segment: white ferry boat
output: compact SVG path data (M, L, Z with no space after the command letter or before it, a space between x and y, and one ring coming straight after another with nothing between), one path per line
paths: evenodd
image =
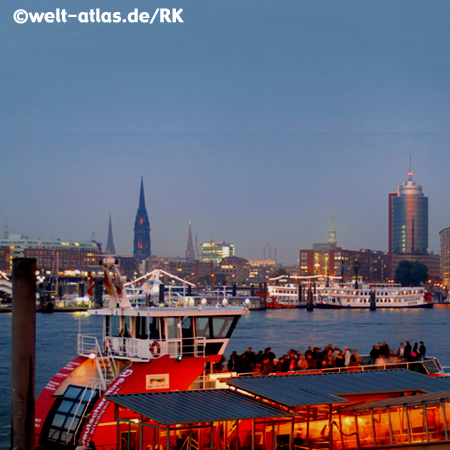
M266 300L266 308L298 308L304 306L299 297L299 288L297 284L288 283L290 284L278 285L269 285L267 289L268 291L268 296Z
M431 295L427 293L423 287L403 287L398 284L362 284L357 288L353 285L335 285L318 289L316 295L314 306L316 308L364 308L368 309L389 308L431 308L433 304Z

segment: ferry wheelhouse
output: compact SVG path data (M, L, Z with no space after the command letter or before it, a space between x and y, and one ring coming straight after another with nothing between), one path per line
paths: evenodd
M105 286L110 298L108 306L100 309L88 310L89 314L103 317L103 339L79 334L78 339L78 356L59 371L45 387L36 402L35 423L35 442L38 449L74 449L81 440L86 446L92 439L99 449L120 448L114 420L115 405L108 399L110 395L185 390L195 387L203 387L207 381L207 375L221 359L233 331L241 315L246 314L247 309L234 307L163 307L131 306L114 261L106 260L104 264L105 274Z
M431 308L433 304L431 296L425 292L424 287L402 287L396 284L362 284L359 288L351 285L334 285L327 287L323 287L317 290L314 307L321 308L365 308L369 309L386 308Z

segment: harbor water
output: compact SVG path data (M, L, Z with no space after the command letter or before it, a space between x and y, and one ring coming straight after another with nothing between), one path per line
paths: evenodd
M322 348L328 344L355 349L361 354L368 354L372 346L385 340L393 350L397 350L399 343L408 340L413 344L422 340L426 344L428 356L437 356L443 366L450 366L450 307L446 305L437 305L431 309L389 309L373 311L359 310L315 310L309 313L304 309L284 309L261 311L253 311L241 318L227 349L226 358L235 350L242 354L250 345L255 352L270 346L278 358L291 348L304 352L309 345ZM77 332L100 336L102 332L101 317L92 317L84 313L37 314L36 371L36 397L52 376L69 361L76 357ZM10 442L11 313L0 314L0 392L2 400L0 407L0 449L9 449Z

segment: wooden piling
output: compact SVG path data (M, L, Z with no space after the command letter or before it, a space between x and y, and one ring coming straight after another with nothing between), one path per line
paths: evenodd
M13 271L12 276L13 284L12 307L12 335L11 358L11 450L30 450L34 448L35 390L36 304L36 258L15 258L13 262Z

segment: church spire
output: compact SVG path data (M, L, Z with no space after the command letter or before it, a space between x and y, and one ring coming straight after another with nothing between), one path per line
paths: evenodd
M187 246L185 254L185 259L188 260L192 261L195 259L195 255L192 237L191 222L192 221L189 221L189 225L188 238Z
M145 204L145 200L143 180L143 176L141 176L141 180L139 201L139 205L136 216L134 230L134 249L133 254L135 258L142 260L149 258L151 254L150 228L150 224Z
M105 251L106 254L116 254L114 243L113 239L112 226L111 214L110 213L109 220L108 234L107 241L107 245Z
M337 242L336 237L336 231L334 223L334 218L332 213L331 220L331 222L329 232L329 237L328 241L330 245L331 244L336 245Z
M143 179L143 175L141 175L140 195L139 200L139 210L145 210L145 199L144 188Z

